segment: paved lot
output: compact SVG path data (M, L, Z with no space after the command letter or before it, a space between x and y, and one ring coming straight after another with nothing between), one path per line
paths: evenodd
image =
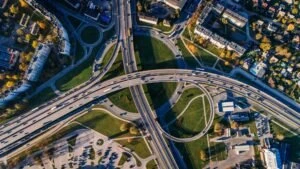
M126 169L131 168L138 168L136 158L138 158L142 163L142 167L149 161L154 158L151 156L146 159L140 158L137 154L133 153L129 150L118 143L112 140L108 140L108 137L101 134L92 130L86 129L81 129L73 132L53 144L54 151L53 156L48 155L47 153L42 151L38 159L30 156L20 163L21 164L15 168L34 169L54 169L54 167L59 169L62 168L68 169L73 168L89 168L93 166L101 169L104 168L114 168L118 167ZM122 154L126 154L126 156L124 164L120 166L118 164L122 156ZM75 145L72 146L70 143L70 138L74 138L74 135L76 138Z

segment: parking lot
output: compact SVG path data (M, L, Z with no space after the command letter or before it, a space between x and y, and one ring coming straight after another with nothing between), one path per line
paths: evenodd
M54 150L52 155L45 151L40 152L41 156L32 155L28 157L18 166L15 168L34 169L48 169L61 168L65 169L78 168L89 168L93 167L100 168L117 168L117 167L126 169L131 168L137 168L137 161L132 152L125 147L123 147L118 143L114 141L110 140L105 136L101 134L91 130L87 129L82 129L74 131L65 137L55 142L52 146ZM123 156L123 160L121 165L119 165L122 156Z
M258 115L255 119L256 129L257 127L257 133L258 137L267 137L271 136L270 129L269 119L266 117L260 114L261 115Z

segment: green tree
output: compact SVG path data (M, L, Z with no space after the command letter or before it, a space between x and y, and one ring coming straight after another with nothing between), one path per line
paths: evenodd
M15 14L17 14L19 11L19 7L14 5L11 5L9 9L10 13Z
M38 44L38 43L35 39L32 43L32 47L35 48L37 48Z
M31 34L26 34L25 37L25 39L28 43L31 39Z
M24 33L23 29L20 28L16 30L17 35L21 36L25 34Z
M129 129L129 124L127 123L122 123L120 127L120 131L123 131L121 132L126 131Z
M200 158L202 161L206 161L207 159L207 155L205 151L204 150L200 150Z
M299 11L298 11L297 7L294 7L292 10L292 14L294 14L294 15L298 14Z
M133 127L130 127L130 134L134 135L138 135L138 130L135 126L131 126Z
M16 103L14 106L16 110L24 110L26 106L24 105L26 104L20 103Z
M218 134L221 134L222 132L222 128L223 130L222 124L217 122L217 123L214 124L214 132Z

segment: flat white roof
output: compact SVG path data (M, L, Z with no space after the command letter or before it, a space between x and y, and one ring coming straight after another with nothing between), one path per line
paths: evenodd
M222 105L223 107L228 106L234 106L234 102L232 101L228 101L226 102L222 102Z
M226 107L222 107L223 112L230 112L234 111L234 107L232 106L228 106Z

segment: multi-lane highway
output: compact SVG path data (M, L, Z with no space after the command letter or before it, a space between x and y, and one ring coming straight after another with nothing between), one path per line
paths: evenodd
M116 47L112 58L107 66L102 71L97 73L87 82L83 85L72 90L6 123L0 125L0 158L7 156L22 146L26 146L30 141L46 131L67 117L75 114L79 111L89 107L91 103L103 96L121 89L129 87L134 99L135 104L149 133L152 137L151 146L158 160L160 167L165 168L178 168L177 164L163 135L174 141L181 142L185 142L194 140L204 135L211 126L214 113L214 109L211 98L204 87L203 90L208 96L212 112L209 122L205 129L195 137L183 139L174 137L170 135L162 129L156 120L156 115L151 109L145 96L141 85L149 83L172 82L186 82L198 85L205 84L219 87L233 92L246 97L271 113L276 118L290 127L299 131L300 121L300 116L298 112L292 109L275 98L253 87L228 77L213 73L207 72L203 70L199 71L182 69L164 69L144 71L138 72L135 59L133 45L131 13L129 1L118 0L118 4L116 9L118 13L117 25L118 35L118 43ZM99 82L101 78L108 70L114 61L120 48L122 49L124 67L127 74L104 82Z
M151 136L152 140L150 143L160 167L163 168L170 168L174 169L178 168L175 158L162 135L159 129L159 125L156 125L154 120L153 113L144 93L142 86L131 86L130 89L131 94L133 97L134 102L138 111L141 115L145 127ZM138 70L137 67L134 52L133 37L132 32L132 19L131 6L130 1L124 1L120 8L122 17L120 18L123 26L124 31L122 35L123 39L122 44L122 53L125 72L126 73L136 72Z
M227 77L212 73L204 72L205 71L195 72L194 70L172 69L162 69L158 70L144 71L121 76L101 83L97 83L87 88L79 89L73 92L64 95L49 102L48 104L33 110L22 115L18 118L12 120L4 124L0 125L0 156L5 156L10 152L25 144L31 139L36 137L43 132L57 121L71 112L100 97L107 94L124 88L148 83L169 82L187 82L191 83L213 85L222 88L227 89L244 96L255 102L262 107L270 111L274 117L295 129L299 129L300 123L300 117L299 113L286 106L271 96L248 85ZM159 125L156 121L155 123L155 126Z

